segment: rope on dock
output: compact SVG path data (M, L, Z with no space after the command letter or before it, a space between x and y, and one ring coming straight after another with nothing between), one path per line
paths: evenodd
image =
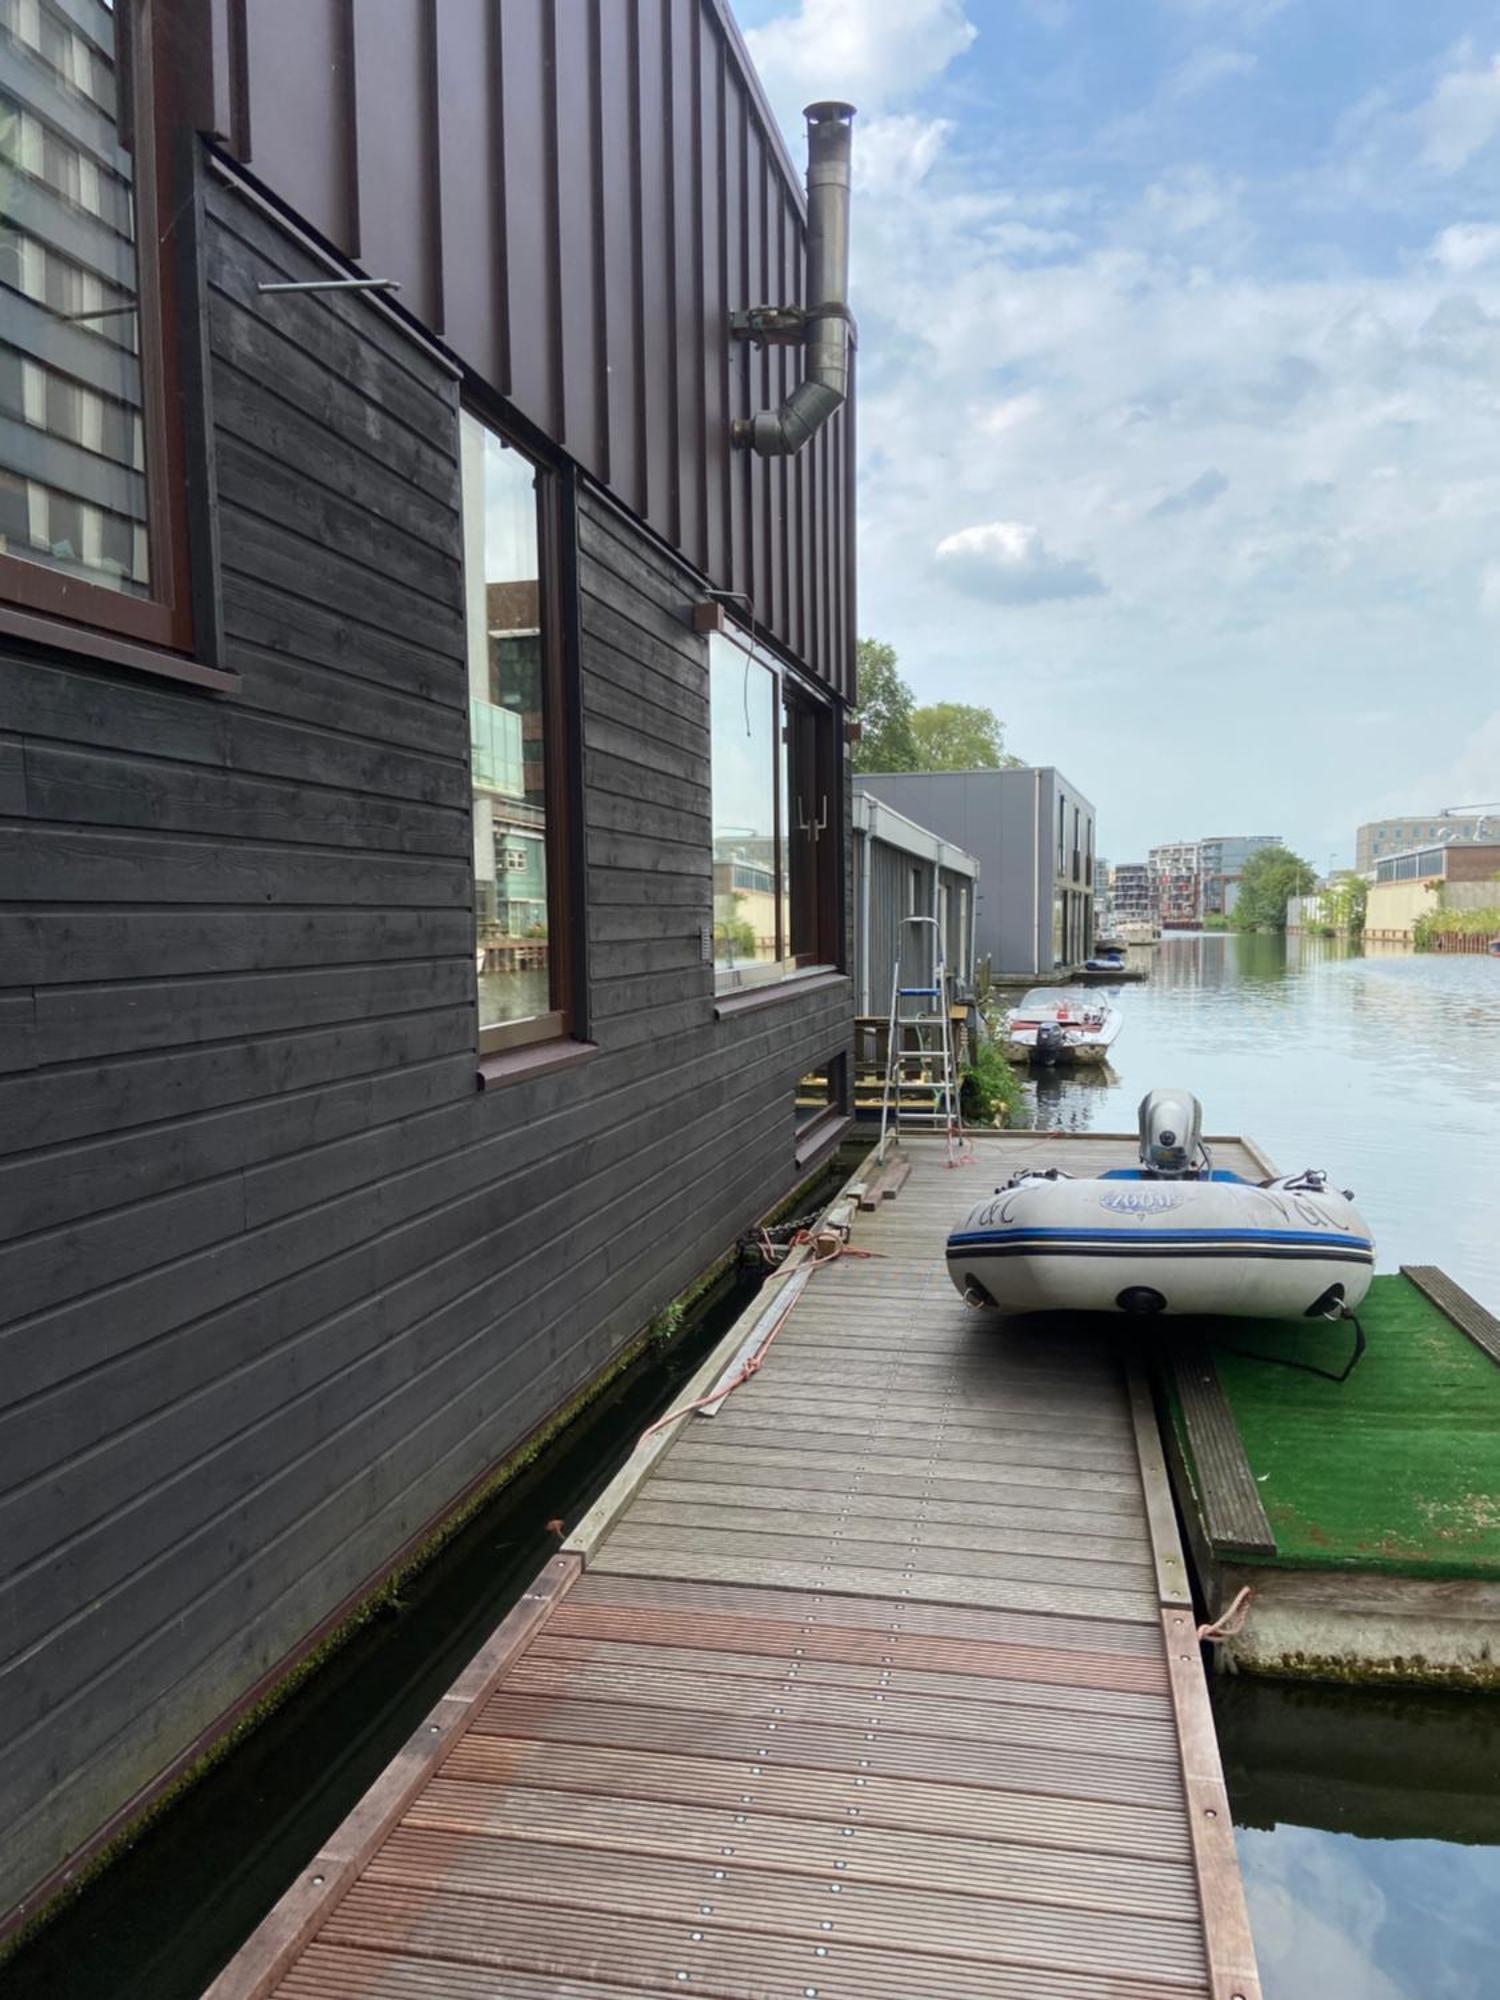
M761 1369L769 1351L801 1295L801 1288L792 1289L762 1342L728 1381L718 1384L707 1395L667 1413L648 1426L637 1441L637 1449L658 1431L694 1412L719 1403ZM885 1254L852 1247L838 1230L826 1227L820 1230L799 1229L784 1247L773 1244L765 1230L759 1232L764 1241L761 1247L767 1263L773 1265L797 1247L811 1244L813 1253L807 1261L808 1273L846 1257L875 1260Z
M1247 1585L1240 1589L1224 1613L1215 1621L1198 1625L1196 1635L1200 1643L1207 1641L1217 1642L1237 1635L1242 1629L1253 1594L1253 1588Z

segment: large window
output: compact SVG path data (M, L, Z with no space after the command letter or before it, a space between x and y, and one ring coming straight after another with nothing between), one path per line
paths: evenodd
M840 794L832 711L766 655L717 633L710 640L712 756L714 953L717 984L722 991L837 964L839 953L838 869Z
M164 161L153 88L153 8L104 0L0 0L0 580L0 598L27 614L50 614L133 641L183 649L191 641L171 275L157 259L159 189Z
M568 1028L563 846L565 815L559 810L560 732L565 725L548 579L549 511L544 504L543 478L531 461L470 413L462 413L462 482L475 886L475 943L481 1052L490 1052L563 1034Z

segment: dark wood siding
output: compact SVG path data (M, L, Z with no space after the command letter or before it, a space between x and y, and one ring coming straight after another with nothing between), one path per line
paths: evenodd
M476 1092L469 807L453 380L366 301L344 295L261 297L257 278L315 276L317 266L259 211L214 183L207 242L227 645L241 687L231 700L37 657L0 662L0 1384L0 1797L0 1910L107 1819L577 1388L794 1179L793 1081L847 1040L845 986L719 1022L700 940L711 911L705 643L685 623L695 580L587 487L579 530L589 1022L599 1052L579 1069Z
M200 23L214 66L211 101L223 144L342 253L374 275L401 281L401 305L719 587L745 593L776 638L834 690L853 699L850 414L844 411L799 459L767 463L730 450L728 418L781 400L802 365L793 349L757 353L727 335L733 310L802 298L805 224L801 180L777 132L723 0L428 0L212 0Z

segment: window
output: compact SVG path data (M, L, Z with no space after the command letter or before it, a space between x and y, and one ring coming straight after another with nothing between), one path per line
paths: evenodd
M721 992L837 964L840 954L839 844L841 791L831 709L765 654L720 633L709 638L713 839L713 937L717 987Z
M100 0L0 0L0 149L6 184L0 231L0 594L13 627L39 613L68 619L77 644L79 626L163 648L184 649L191 644L180 398L176 375L175 293L168 260L158 260L158 190L166 188L167 119L156 119L153 9Z
M563 768L560 740L566 713L544 555L551 542L550 488L533 463L467 410L461 416L463 522L475 887L475 946L481 1054L563 1035L569 1029L564 839L567 821L558 790Z

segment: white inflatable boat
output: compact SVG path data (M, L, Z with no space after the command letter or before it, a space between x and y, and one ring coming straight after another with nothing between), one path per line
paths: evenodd
M1201 1110L1187 1093L1156 1091L1141 1106L1141 1165L1088 1180L1055 1173L1022 1175L973 1209L947 1240L949 1277L970 1303L1010 1313L1066 1311L1224 1315L1272 1318L1343 1317L1361 1303L1373 1274L1374 1243L1349 1194L1330 1190L1322 1173L1310 1172L1257 1184L1213 1165L1200 1136Z

